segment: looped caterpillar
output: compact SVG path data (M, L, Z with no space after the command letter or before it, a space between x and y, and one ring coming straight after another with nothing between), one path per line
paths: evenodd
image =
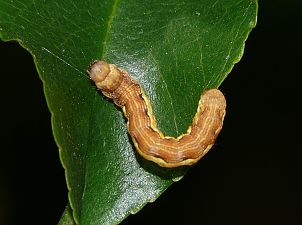
M191 165L195 163L206 154L213 145L222 127L225 114L226 102L223 94L217 89L211 89L204 92L201 96L195 117L194 117L192 125L188 127L187 133L183 134L176 138L172 137L164 136L162 132L158 130L155 119L153 115L150 102L148 98L144 93L139 84L131 79L130 75L125 71L120 69L113 64L109 64L104 61L96 60L90 64L88 71L90 78L94 81L96 86L104 95L113 100L115 104L122 108L125 116L128 120L128 131L138 152L141 156L158 164L159 166L171 168L186 165Z

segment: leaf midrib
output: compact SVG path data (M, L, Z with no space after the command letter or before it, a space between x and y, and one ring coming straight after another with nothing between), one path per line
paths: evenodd
M100 54L100 59L102 59L105 54L107 50L107 45L110 34L110 32L112 25L114 17L115 16L117 11L117 7L120 1L121 0L114 0L114 2L112 6L111 15L110 13L107 25L107 29L105 31L105 37L103 43L102 50ZM89 118L88 133L89 133L88 137L91 136L92 128L95 123L94 117L95 113L94 114L95 104L98 96L99 96L97 92L94 93L94 94L91 108ZM81 199L83 200L85 193L86 187L87 181L86 183L87 171L87 153L88 151L91 147L91 139L87 139L86 147L87 145L85 156L85 165L84 184L83 191ZM75 211L73 211L73 217L74 217L77 224L79 224L79 222L76 216ZM73 205L74 204L70 203L72 209L73 209ZM82 210L82 204L81 206L81 212ZM80 220L80 216L79 214L79 218ZM101 32L103 32L102 29Z

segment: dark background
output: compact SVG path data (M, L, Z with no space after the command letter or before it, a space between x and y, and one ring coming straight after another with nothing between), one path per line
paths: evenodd
M214 225L230 224L235 225L287 225L302 224L301 139L301 66L301 55L302 3L298 0L280 1L260 1L258 23L257 28L253 30L246 44L244 57L235 67L221 87L227 99L228 109L225 125L214 149L180 181L171 186L155 203L149 204L135 216L128 217L122 224L191 224ZM53 139L50 122L50 115L44 98L42 84L35 69L31 55L14 42L0 42L1 89L0 87L1 109L0 194L0 225L31 224L57 224L67 202L67 192L63 169L59 161L58 151Z

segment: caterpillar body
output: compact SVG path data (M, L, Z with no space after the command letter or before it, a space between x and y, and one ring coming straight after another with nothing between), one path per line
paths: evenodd
M128 120L128 131L139 154L146 159L154 162L163 167L172 168L187 165L192 165L199 161L209 150L213 145L220 131L221 131L226 110L226 101L223 94L217 89L211 89L204 92L201 96L196 113L191 126L188 128L186 133L175 138L166 136L157 128L155 117L154 117L149 99L144 93L139 83L135 81L130 77L129 73L119 68L113 64L109 64L104 61L96 60L91 63L88 70L90 78L94 81L96 86L104 95L113 100L116 105L122 108L125 116Z

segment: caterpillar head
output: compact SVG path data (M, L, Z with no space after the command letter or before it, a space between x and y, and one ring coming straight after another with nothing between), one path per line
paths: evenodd
M108 64L107 62L99 60L96 60L91 63L89 67L88 72L90 79L94 81L98 89L99 89L107 96L114 92L120 85L123 79L123 77L122 73L116 66L112 64Z

